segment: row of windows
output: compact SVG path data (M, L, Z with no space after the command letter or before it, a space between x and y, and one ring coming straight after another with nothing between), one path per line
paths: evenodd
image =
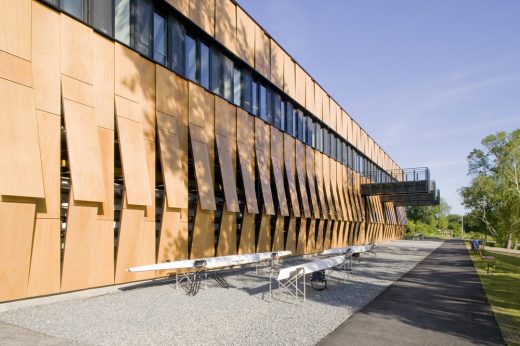
M46 0L70 14L88 23L98 30L133 48L142 54L240 107L270 124L360 173L364 176L377 177L378 181L384 181L389 178L386 173L357 151L348 143L344 141L274 89L249 67L233 60L205 39L191 31L177 19L172 10L162 2L149 0Z

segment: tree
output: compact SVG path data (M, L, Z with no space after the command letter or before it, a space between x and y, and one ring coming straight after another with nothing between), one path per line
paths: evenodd
M468 174L473 177L469 186L460 189L466 208L470 209L471 215L479 219L489 234L493 236L510 248L514 239L519 237L520 219L520 128L510 133L502 132L485 137L482 141L483 149L475 149L468 155Z

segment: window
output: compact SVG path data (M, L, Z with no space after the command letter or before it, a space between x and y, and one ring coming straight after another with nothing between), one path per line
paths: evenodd
M286 132L287 131L286 116L286 102L282 100L280 104L280 116L281 130Z
M200 85L209 90L210 82L210 52L209 47L205 44L199 41L199 50L200 54L199 67L199 79Z
M151 44L152 26L153 10L152 6L150 2L146 0L136 0L135 5L135 12L134 35L133 45L136 50L142 54L147 56L151 56Z
M273 108L274 126L279 129L283 130L282 125L282 103L280 95L276 92L273 92Z
M185 37L185 31L183 26L171 15L169 18L169 24L168 26L170 34L169 54L170 60L170 66L172 70L181 75L185 75Z
M315 127L314 122L313 122L311 117L307 117L307 136L306 143L310 146L314 148L315 148L316 143L315 134Z
M196 64L197 66L196 59L196 41L192 37L187 35L185 42L186 44L185 53L186 51L185 60L186 65L185 69L187 78L195 82L196 82L197 73Z
M292 103L288 102L286 102L286 111L285 115L286 119L285 124L286 122L286 132L291 135L294 136L293 118L293 114L294 112Z
M266 89L263 85L259 85L259 109L260 113L259 114L261 119L267 121L267 98Z
M330 156L335 159L336 159L336 139L334 135L332 133L330 136Z
M114 35L113 34L113 27L114 9L112 1L100 0L91 0L91 7L89 13L90 17L91 15L90 21L94 28L110 36Z
M296 137L301 141L303 142L305 137L304 138L305 133L304 128L304 118L303 114L301 110L297 110L297 130L296 128L297 135Z
M299 136L298 135L298 111L293 105L292 118L292 135L295 137Z
M316 149L320 151L321 152L323 152L323 139L321 126L317 121L315 124L316 143Z
M86 20L86 15L87 11L86 4L87 3L82 0L61 0L60 2L60 6L63 11L68 13L82 20Z
M241 80L242 82L241 74L241 70L235 66L233 74L233 103L238 106L240 106L242 98L242 85Z
M266 120L269 124L273 125L274 124L273 105L273 92L270 88L266 87Z
M338 160L341 164L343 161L343 154L342 143L340 138L336 138L336 148L337 162Z
M154 48L153 46L154 52L154 60L163 65L166 65L166 23L165 18L161 15L155 11L153 20L154 26L154 38L153 42Z
M126 45L130 45L130 0L115 0L115 38Z
M253 97L252 82L253 84L251 73L245 70L241 71L242 96L241 105L245 110L252 113L252 101Z
M253 81L252 84L252 112L254 115L258 115L259 114L258 91L258 83L255 81Z
M222 96L229 101L232 101L232 83L233 79L234 67L233 61L224 55L221 56L223 57L222 64L223 62L222 68L223 77L222 75L223 84L223 90L221 96Z

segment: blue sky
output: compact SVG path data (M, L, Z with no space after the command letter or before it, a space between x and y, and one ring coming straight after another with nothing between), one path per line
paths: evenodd
M238 0L241 5L326 89L387 152L402 167L429 166L442 195L452 207L452 212L460 213L463 209L456 189L468 184L466 156L487 134L520 128L520 1L516 0L391 0Z

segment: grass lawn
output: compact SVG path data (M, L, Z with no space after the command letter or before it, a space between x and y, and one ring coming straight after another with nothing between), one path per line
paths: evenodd
M496 257L496 269L491 269L490 276L486 274L486 266L480 258L478 254L474 254L470 251L471 257L479 275L489 301L492 306L496 319L500 327L507 344L512 345L520 345L520 256L517 255L492 252L492 248L486 248L484 255L490 255Z

